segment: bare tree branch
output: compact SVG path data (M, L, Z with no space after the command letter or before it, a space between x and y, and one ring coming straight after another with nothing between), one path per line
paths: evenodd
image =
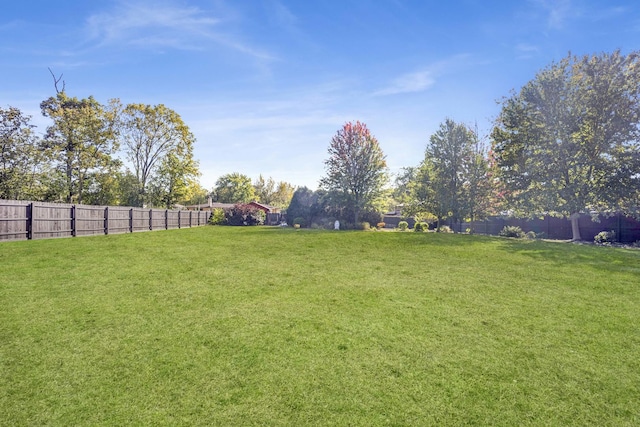
M58 88L58 84L61 80L63 76L63 74L61 74L57 79L56 77L52 70L48 67L48 69L54 81L54 86L56 90L56 93L64 92L65 90L66 83L63 79L62 82L62 90L59 90Z

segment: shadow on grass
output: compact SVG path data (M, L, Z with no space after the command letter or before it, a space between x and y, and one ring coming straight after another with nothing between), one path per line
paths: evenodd
M622 269L640 276L640 251L630 249L607 247L563 241L532 241L512 239L494 238L501 240L500 248L511 253L517 253L541 261L550 262L558 265L583 264L601 270L618 272Z
M414 246L416 251L421 251L426 245L433 251L439 252L438 247L446 252L453 251L452 256L466 257L464 248L470 248L489 253L494 251L498 254L502 251L527 257L533 260L554 264L560 266L579 264L599 270L615 272L626 271L640 276L640 250L571 243L567 241L551 241L514 239L483 235L454 234L404 232L382 232L344 231L282 228L276 227L259 227L254 232L279 233L288 240L293 237L300 241L314 241L319 239L327 244L340 244L342 240L340 236L351 236L348 240L354 242L356 246L364 245L370 248L380 245L381 250L392 250L396 247Z

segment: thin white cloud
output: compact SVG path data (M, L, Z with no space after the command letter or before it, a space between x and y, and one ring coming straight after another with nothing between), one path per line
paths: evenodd
M86 28L90 41L100 46L129 46L141 48L165 48L179 50L199 50L206 49L211 41L228 48L262 59L271 59L269 54L246 44L240 38L224 32L219 28L223 20L219 17L213 17L197 7L174 4L139 1L119 2L113 10L92 15L87 19Z
M525 59L532 58L535 54L539 53L540 49L538 46L525 43L519 43L515 46L515 50L518 55L518 58Z
M593 13L592 16L593 21L598 21L612 19L616 19L631 11L627 7L615 6L614 7L606 8L597 11L597 13Z
M556 30L563 29L568 19L578 14L578 9L573 6L571 0L532 0L533 4L543 10L546 16L546 23L548 28Z
M392 80L390 84L374 92L372 96L383 96L399 94L422 92L432 87L436 82L436 77L468 58L468 54L460 54L432 64L418 71L409 72L401 75Z
M388 86L375 92L374 95L379 96L392 95L405 93L420 92L426 90L436 82L432 71L426 69L425 71L421 71L409 73L402 75L393 80L393 82Z
M278 0L272 0L267 4L269 15L273 23L281 27L285 27L288 31L297 31L297 27L296 27L298 19L291 11Z
M168 5L158 5L139 3L119 3L118 7L113 12L104 12L90 16L87 21L88 29L92 38L101 40L103 44L124 43L134 43L142 37L160 32L164 33L168 32L176 38L184 38L188 36L206 33L213 26L220 21L204 16L200 10L194 7L181 8Z

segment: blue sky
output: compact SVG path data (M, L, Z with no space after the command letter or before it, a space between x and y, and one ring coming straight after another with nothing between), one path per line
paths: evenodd
M31 116L43 133L48 121L40 116L39 102L55 93L48 66L65 80L68 94L79 97L93 96L102 103L117 97L124 103L164 104L178 112L197 138L195 154L200 162L202 185L210 189L220 175L237 171L255 179L260 174L315 189L323 173L329 140L346 121L363 120L379 141L391 172L420 163L429 137L446 117L472 125L476 122L481 133L488 133L499 108L496 101L531 80L540 69L572 52L578 55L622 50L623 54L640 47L640 5L633 0L590 1L586 0L451 0L309 0L107 1L67 0L59 2L28 0L4 3L0 17L0 105L18 107Z

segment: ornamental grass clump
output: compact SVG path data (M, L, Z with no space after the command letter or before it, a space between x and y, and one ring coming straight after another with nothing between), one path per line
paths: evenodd
M614 230L609 230L611 231L602 231L597 234L594 238L594 242L597 244L604 245L611 245L611 244L616 242L617 240L616 234Z
M427 223L420 222L416 222L414 226L414 232L427 232L429 227Z
M524 238L526 237L526 233L518 226L505 226L499 233L499 235L503 237L518 238Z

